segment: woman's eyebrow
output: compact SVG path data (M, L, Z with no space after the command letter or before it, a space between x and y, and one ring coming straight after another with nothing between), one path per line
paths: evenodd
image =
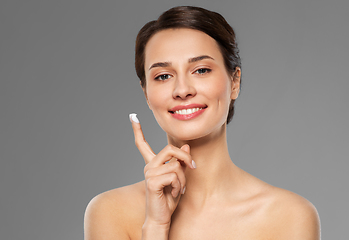
M194 57L189 59L188 62L191 63L203 60L204 59L210 59L214 60L215 59L207 55L202 55L200 56ZM149 70L156 67L167 67L172 66L172 63L170 62L158 62L153 64L152 64L149 69Z
M168 67L172 65L172 63L170 62L157 62L159 63L155 63L150 66L149 70L156 67Z
M214 60L215 59L207 55L202 55L197 57L191 58L187 61L190 63L191 63L199 61L205 59L210 59Z

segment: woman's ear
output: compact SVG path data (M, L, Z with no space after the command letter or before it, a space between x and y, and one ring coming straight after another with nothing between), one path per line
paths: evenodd
M148 106L150 110L152 110L149 103L147 94L145 85L143 88L142 83L140 80L140 85L144 93Z
M241 71L240 67L236 67L235 71L232 77L231 94L231 99L237 99L238 96L240 91L241 72Z

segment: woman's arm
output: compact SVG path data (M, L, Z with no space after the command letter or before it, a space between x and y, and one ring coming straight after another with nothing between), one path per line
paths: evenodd
M130 119L132 123L135 139L135 143L144 159L146 165L144 169L146 198L145 203L146 207L145 214L145 221L142 228L142 240L167 240L170 228L171 221L171 217L178 204L181 196L185 191L186 181L184 172L187 166L192 170L196 168L195 164L190 155L190 149L189 145L184 145L180 148L176 147L172 145L168 145L164 148L156 155L152 150L146 141L143 134L140 123L135 114L131 114Z
M170 227L169 225L159 226L155 223L153 223L145 222L142 228L142 240L168 240L168 238Z

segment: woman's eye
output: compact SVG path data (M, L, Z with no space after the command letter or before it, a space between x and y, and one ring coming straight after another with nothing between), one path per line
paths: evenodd
M205 74L211 72L211 69L203 68L199 69L194 72L200 74Z
M168 74L162 74L164 75L160 75L155 78L157 80L163 81L169 79L171 76Z

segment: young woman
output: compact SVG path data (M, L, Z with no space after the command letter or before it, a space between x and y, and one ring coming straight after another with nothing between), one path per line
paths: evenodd
M233 116L235 100L239 94L241 79L241 66L234 31L220 14L197 7L175 7L162 14L158 20L147 23L139 32L136 43L136 70L148 104L161 128L167 133L168 144L156 155L144 139L140 123L135 114L130 115L136 144L146 163L144 170L145 181L103 193L94 198L87 207L85 219L85 240L110 239L131 240L148 239L191 239L252 239L315 240L320 239L319 220L316 210L312 204L300 196L288 191L270 185L256 178L234 165L228 151L226 135L226 126Z

